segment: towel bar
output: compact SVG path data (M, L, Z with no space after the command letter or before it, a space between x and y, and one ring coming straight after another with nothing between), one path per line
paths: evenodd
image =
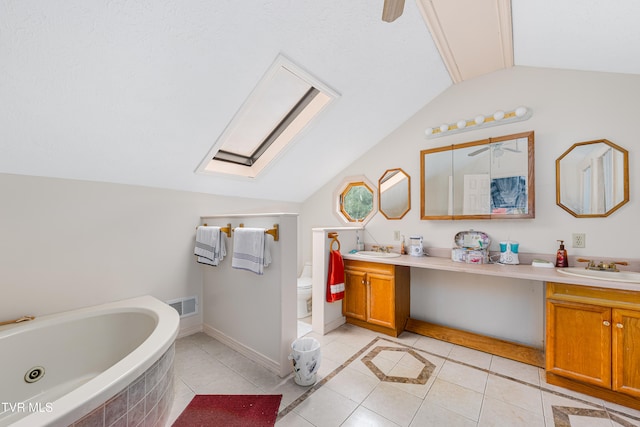
M231 237L231 230L232 232L231 224L229 223L224 227L220 227L220 231L226 233L229 238ZM202 225L204 226L208 226L207 222ZM197 230L197 227L196 228Z
M279 226L278 224L274 224L273 228L264 230L266 234L268 234L272 235L274 239L274 241L278 241L279 239ZM244 224L242 223L240 224L239 224L238 228L243 228L244 226Z

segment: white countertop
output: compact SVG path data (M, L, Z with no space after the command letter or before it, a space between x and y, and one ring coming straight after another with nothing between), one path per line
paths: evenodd
M640 283L635 283L608 281L574 276L561 273L554 268L535 267L523 264L517 265L487 264L470 264L455 262L448 258L425 256L419 257L407 255L402 255L398 257L380 258L372 258L349 254L343 254L343 258L349 260L373 262L445 271L505 277L546 282L554 282L623 290L640 291Z

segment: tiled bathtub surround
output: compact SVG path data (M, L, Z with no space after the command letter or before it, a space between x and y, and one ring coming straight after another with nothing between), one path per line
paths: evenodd
M72 427L162 427L166 425L173 399L173 365L176 346L172 345L163 355L160 359L128 386L95 410L74 423Z

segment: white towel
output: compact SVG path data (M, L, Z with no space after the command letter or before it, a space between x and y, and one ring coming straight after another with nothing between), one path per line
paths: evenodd
M198 258L196 259L199 263L216 266L223 260L226 255L226 249L225 240L221 232L220 227L213 227L201 226L197 228L196 237L196 241L194 253Z
M271 262L270 243L269 235L265 235L265 228L247 228L236 228L234 232L234 244L232 262L232 268L248 270L260 275L264 274L264 267L268 266Z

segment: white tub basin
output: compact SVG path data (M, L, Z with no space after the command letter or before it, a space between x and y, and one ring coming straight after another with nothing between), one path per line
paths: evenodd
M398 257L401 255L398 253L388 253L384 252L366 251L360 251L355 253L352 255L359 256L365 258L391 258Z
M556 269L559 273L592 279L617 282L621 282L640 283L640 272L620 271L616 272L608 271L588 270L583 267L568 267L566 268L562 268Z

